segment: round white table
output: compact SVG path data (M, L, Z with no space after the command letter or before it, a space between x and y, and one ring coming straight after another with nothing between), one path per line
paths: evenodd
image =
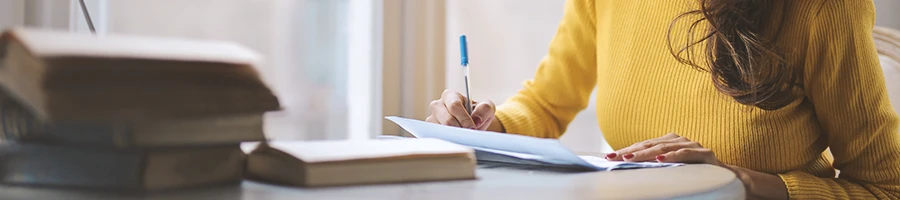
M471 199L745 199L745 193L743 185L732 172L726 169L709 165L688 165L679 167L613 171L609 172L571 172L530 169L525 167L490 164L480 164L477 172L478 180L472 180L355 186L319 188L296 188L249 181L245 181L239 185L200 189L143 194L116 194L99 192L0 185L0 199L38 199L42 200L57 199L77 200L136 199L197 200L201 199L220 200L255 200L340 199L407 199L411 200L430 199L464 200Z

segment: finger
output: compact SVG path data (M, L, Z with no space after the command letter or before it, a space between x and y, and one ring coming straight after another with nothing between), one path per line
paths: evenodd
M432 114L431 116L428 116L425 120L426 122L440 124L435 118Z
M446 107L442 101L437 100L432 102L430 106L432 111L433 120L437 121L438 124L442 124L443 125L459 127L460 126L458 121L448 112Z
M608 155L607 158L608 160L619 161L623 161L625 156L631 153L641 150L649 148L667 140L680 138L679 136L673 133L669 133L661 137L640 142L614 152L614 153Z
M496 120L496 117L492 116L489 119L485 120L484 121L480 126L476 127L477 130L483 130L481 131L488 130L493 121Z
M664 136L664 137L657 138L633 144L634 145L615 151L618 157L615 161L623 161L631 159L634 159L634 153L648 149L649 149L660 144L682 142L679 138L673 138Z
M469 128L473 129L476 127L474 122L472 118L469 114L465 106L464 101L469 101L459 93L446 90L442 96L443 101L447 111L456 119L460 126L458 127Z
M636 162L649 161L655 160L658 155L664 154L670 152L676 151L680 149L691 148L702 148L698 143L689 141L687 142L683 142L677 139L670 139L669 142L663 143L658 144L650 148L642 150L632 153L634 155L630 159L626 159L626 161Z
M716 159L715 155L711 150L703 148L685 148L681 149L660 155L657 159L660 162L683 163L698 163L713 164L717 164L718 160Z
M445 92L449 92L450 94L451 95L455 93L457 95L462 99L468 99L470 102L470 104L472 107L473 112L475 107L478 103L478 102L474 100L469 99L461 94L462 93L455 92L451 90L447 89L449 90L445 90ZM444 95L443 93L442 96ZM491 103L493 103L492 101Z
M476 104L476 105L472 113L472 118L476 127L477 128L483 126L487 120L491 120L494 116L495 110L495 104L490 100L489 100Z

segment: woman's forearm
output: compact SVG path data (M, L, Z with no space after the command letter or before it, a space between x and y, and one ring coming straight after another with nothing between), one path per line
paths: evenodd
M728 165L728 168L735 172L738 177L744 184L746 191L747 199L788 199L788 193L785 184L782 179L778 176L735 166Z

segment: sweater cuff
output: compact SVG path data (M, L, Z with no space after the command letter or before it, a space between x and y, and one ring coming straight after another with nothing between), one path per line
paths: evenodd
M495 113L496 119L500 121L503 126L506 133L527 135L527 128L523 128L529 123L527 118L527 114L521 106L523 106L513 102L508 102L500 105Z
M790 199L828 199L828 196L823 196L823 194L831 194L832 190L828 184L822 182L822 178L800 171L793 171L783 174L778 174L785 183Z

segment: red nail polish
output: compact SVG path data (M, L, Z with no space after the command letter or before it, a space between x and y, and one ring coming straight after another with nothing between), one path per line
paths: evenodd
M663 155L658 155L657 157L656 155L656 159L659 161L664 161L666 157Z
M626 159L630 159L634 157L634 154L629 153L629 154L624 155L623 157Z
M472 117L474 122L476 126L477 128L477 126L481 126L483 122L483 121L480 117L476 116L474 116Z
M610 153L606 155L606 158L608 159L612 159L618 156L617 155L614 151L613 153Z

